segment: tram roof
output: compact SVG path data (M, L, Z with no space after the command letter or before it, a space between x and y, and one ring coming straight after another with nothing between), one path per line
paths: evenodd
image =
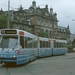
M43 37L39 37L40 40L45 41L51 41L52 40L56 42L63 42L67 43L67 40L55 39Z
M24 37L25 36L33 38L37 38L36 37L35 35L23 30L15 29L1 29L1 31L4 30L16 30L18 35L20 33L18 32L23 32L24 33Z

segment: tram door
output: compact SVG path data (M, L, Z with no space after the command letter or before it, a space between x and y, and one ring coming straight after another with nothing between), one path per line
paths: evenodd
M24 48L24 36L20 36L20 45L22 48L23 50Z

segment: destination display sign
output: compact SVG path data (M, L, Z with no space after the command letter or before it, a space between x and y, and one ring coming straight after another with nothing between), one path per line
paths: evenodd
M1 34L17 34L17 31L15 30L3 30L2 29Z

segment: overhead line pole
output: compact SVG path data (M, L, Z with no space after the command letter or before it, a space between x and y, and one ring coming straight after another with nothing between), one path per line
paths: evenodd
M10 0L8 0L8 19L7 28L9 28L9 14L10 4Z

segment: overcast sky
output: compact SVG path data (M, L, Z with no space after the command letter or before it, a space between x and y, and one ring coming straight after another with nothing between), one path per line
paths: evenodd
M35 0L36 1L36 5L42 7L40 8L44 8L47 3L49 9L49 11L52 6L53 10L53 11L57 13L57 17L59 21L58 23L58 27L59 26L67 27L69 25L71 33L75 34L75 0ZM14 9L20 7L21 4L24 8L25 9L29 8L32 4L32 2L33 0L10 0L10 6L13 7L9 9ZM4 10L8 10L8 0L1 0L0 4L0 8L2 8Z

